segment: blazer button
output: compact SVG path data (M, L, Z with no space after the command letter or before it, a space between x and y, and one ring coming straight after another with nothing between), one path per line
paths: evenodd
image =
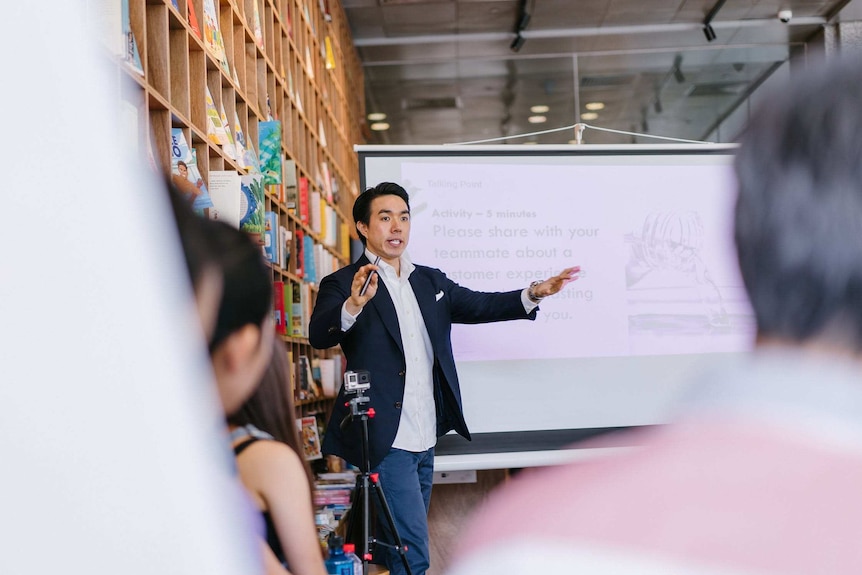
M396 402L394 405L395 408L400 409L402 406L402 402Z
M400 371L398 374L399 376L404 377L406 372L404 371Z
M328 329L328 333L333 334L331 333L336 333L341 330L337 327L333 326Z

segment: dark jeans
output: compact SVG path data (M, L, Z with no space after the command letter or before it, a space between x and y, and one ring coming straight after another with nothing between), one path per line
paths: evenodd
M391 510L395 526L403 544L407 546L407 559L413 575L424 575L430 564L427 516L430 503L434 455L434 448L417 454L392 448L382 462L372 469L372 473L378 473L384 496ZM378 551L385 550L386 564L392 575L402 575L406 573L399 554L395 551L379 546ZM392 543L393 539L382 513L378 513L377 537L386 542Z

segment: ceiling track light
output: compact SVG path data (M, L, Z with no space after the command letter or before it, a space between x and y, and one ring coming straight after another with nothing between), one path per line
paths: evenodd
M510 49L514 52L518 52L522 47L525 42L525 38L521 34L529 24L532 15L527 10L527 0L520 0L518 7L518 12L515 23L514 32L517 35L510 45Z
M707 41L710 42L714 41L717 37L714 30L710 24L706 24L703 29L703 31Z
M706 16L703 22L703 31L707 41L710 42L714 41L717 37L711 23L714 18L726 2L728 0L718 0Z
M525 38L521 34L517 34L517 35L510 45L510 49L514 52L518 52L521 49L525 42Z

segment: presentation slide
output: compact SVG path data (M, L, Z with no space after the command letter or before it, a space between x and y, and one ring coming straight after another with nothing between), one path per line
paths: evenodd
M437 267L462 286L481 291L509 291L552 276L569 266L581 266L580 276L560 293L541 302L537 320L454 326L452 334L468 425L476 433L629 426L662 423L688 381L713 362L730 361L751 349L755 326L736 263L732 232L732 214L735 196L731 148L696 154L673 147L649 147L649 152L633 152L634 147L590 153L551 153L534 146L504 146L504 151L446 147L412 153L360 152L366 186L392 180L405 186L411 197L411 236L408 250L415 263Z

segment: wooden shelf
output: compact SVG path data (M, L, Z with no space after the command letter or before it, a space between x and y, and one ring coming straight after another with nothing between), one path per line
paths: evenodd
M245 176L246 170L207 137L206 91L210 92L217 109L223 109L231 129L236 121L258 154L259 123L274 119L282 123L281 156L295 162L297 177L307 179L309 194L325 198L320 206L338 225L333 243L307 221L303 221L278 190L268 189L264 199L265 207L294 238L286 266L272 265L273 280L303 291L313 301L305 302L310 311L317 291L296 268L297 232L311 239L319 256L327 259L325 268L336 268L349 263L345 247L355 232L348 218L352 205L352 190L358 189L358 162L352 146L362 143L360 127L364 116L362 68L354 48L344 10L338 0L330 0L331 20L324 17L319 3L300 0L211 0L223 43L227 67L207 39L205 0L129 0L130 24L142 59L143 78L123 68L142 92L140 116L149 122L147 137L153 159L167 174L170 170L171 131L180 128L190 148L196 150L198 169L207 184L211 170L233 170ZM332 358L339 350L313 351L306 337L282 335L293 362L302 355L313 359ZM332 397L298 402L298 412L325 411L332 402ZM327 186L320 179L324 161L338 193L337 201L325 201ZM322 49L328 36L336 66L328 70ZM188 17L190 6L195 14L200 33L196 33ZM254 18L256 3L262 41L258 43ZM326 146L321 139L320 128L325 132ZM296 373L290 385L295 389Z

